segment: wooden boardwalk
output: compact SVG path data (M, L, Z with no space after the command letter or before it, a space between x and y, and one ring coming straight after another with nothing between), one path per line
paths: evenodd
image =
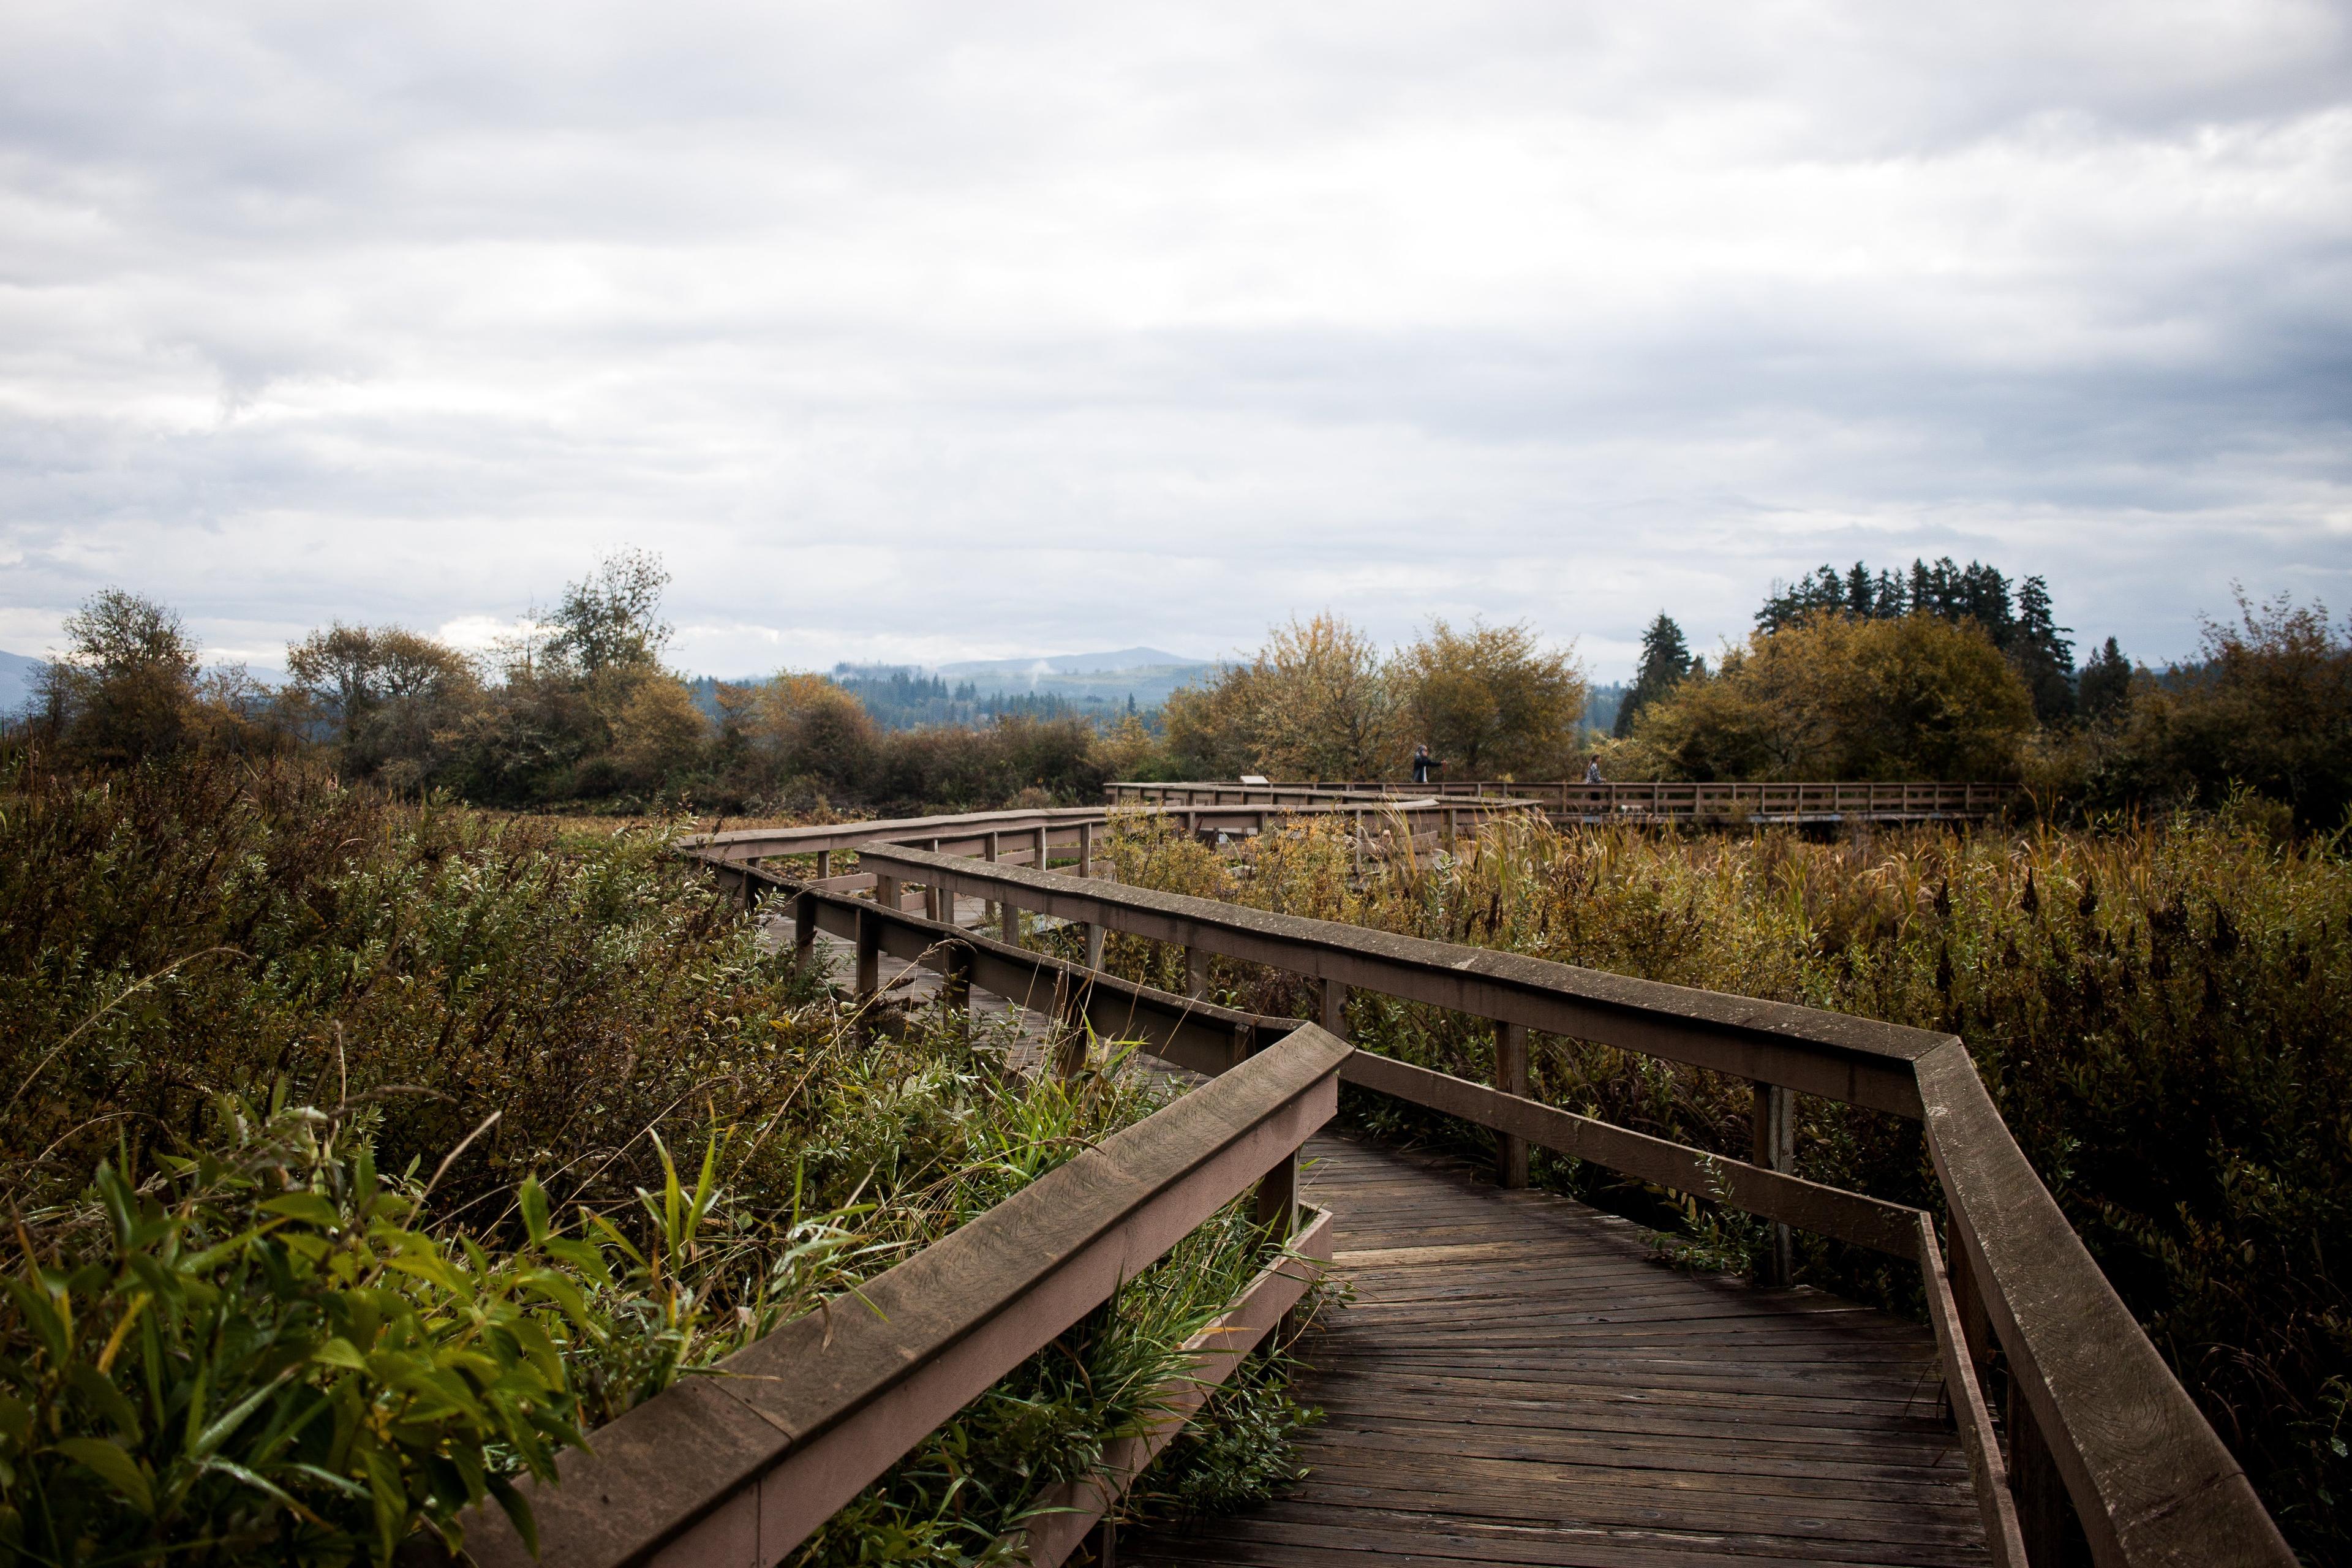
M1988 1561L1966 1461L1942 1414L1934 1343L1928 1329L1809 1289L1766 1289L1664 1268L1638 1226L1554 1195L1496 1189L1451 1163L1328 1134L1313 1142L1304 1191L1337 1215L1339 1270L1357 1295L1304 1350L1313 1367L1299 1394L1328 1415L1302 1441L1307 1477L1273 1503L1176 1531L1120 1536L1121 1565L1217 1563L1340 1568L1402 1563L1697 1568L1738 1561L1937 1567Z

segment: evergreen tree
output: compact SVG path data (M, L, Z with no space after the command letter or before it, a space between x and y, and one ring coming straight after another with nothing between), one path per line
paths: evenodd
M2084 664L2077 681L2077 705L2084 719L2095 721L2120 715L2128 705L2132 673L2131 665L2120 653L2116 637L2108 637L2101 648Z
M2045 581L2039 575L2027 577L2019 589L2015 619L2006 638L1994 635L2027 682L2032 693L2037 720L2046 724L2072 717L2077 706L2073 681L2073 643L2063 634L2072 629L2056 626Z
M1628 736L1642 708L1661 697L1695 671L1684 633L1676 622L1662 611L1643 636L1643 661L1633 686L1621 702L1612 733L1620 738Z

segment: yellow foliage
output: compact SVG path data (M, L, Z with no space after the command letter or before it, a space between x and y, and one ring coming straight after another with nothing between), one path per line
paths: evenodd
M1629 743L1612 752L1620 773L1721 779L1994 779L2016 777L2034 721L2030 689L1979 626L1923 614L1891 619L1862 619L1832 612L1750 637L1748 647L1727 653L1717 674L1686 679L1642 711Z
M1463 633L1436 619L1423 638L1399 655L1391 675L1415 732L1412 738L1427 742L1438 761L1464 778L1546 778L1568 776L1579 750L1579 730L1588 701L1587 681L1571 652L1545 653L1526 624L1490 627L1475 621Z
M1227 668L1211 685L1175 692L1164 708L1170 750L1188 771L1201 776L1231 776L1254 770L1288 780L1315 781L1377 777L1395 765L1401 742L1394 698L1377 644L1345 621L1328 613L1276 629L1249 665Z

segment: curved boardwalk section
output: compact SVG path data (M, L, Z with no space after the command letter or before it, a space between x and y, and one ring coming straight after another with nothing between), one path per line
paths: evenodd
M1489 1186L1451 1163L1342 1136L1316 1139L1305 1190L1337 1215L1339 1268L1357 1295L1305 1352L1315 1367L1301 1394L1328 1414L1302 1444L1308 1476L1271 1505L1178 1531L1121 1537L1121 1564L1216 1563L1363 1568L1377 1563L1477 1563L1654 1568L1759 1562L1940 1565L1988 1561L1968 1467L1942 1413L1935 1343L1927 1329L1811 1290L1773 1290L1675 1271L1655 1261L1640 1227L1561 1198Z

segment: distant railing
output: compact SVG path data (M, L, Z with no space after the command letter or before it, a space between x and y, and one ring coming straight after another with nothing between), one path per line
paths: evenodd
M1105 787L1111 803L1191 806L1261 802L1270 805L1334 805L1372 797L1438 798L1441 802L1516 800L1538 804L1556 818L1588 821L1653 820L1794 822L1865 818L1890 821L1980 818L2005 810L2022 787L2014 784L1975 782L1609 783L1458 781L1422 784L1358 781L1308 784L1250 784L1207 781L1167 783L1115 782Z
M1949 1395L1997 1563L2043 1566L2072 1560L2077 1540L2100 1564L2290 1564L2295 1560L2239 1468L2101 1272L2009 1133L1958 1037L1802 1007L1627 978L1535 959L905 847L876 845L863 851L881 911L959 893L1084 924L1091 960L1108 929L1181 947L1196 991L1211 952L1318 981L1322 1032L1340 1036L1350 986L1494 1021L1495 1083L1480 1084L1358 1051L1340 1066L1344 1080L1495 1130L1502 1181L1524 1185L1528 1145L1542 1145L1666 1187L1912 1260L1921 1268ZM1528 1100L1528 1030L1601 1043L1744 1078L1755 1085L1753 1162L1730 1161ZM1927 1214L1795 1177L1790 1094L1801 1091L1922 1121L1950 1220L1942 1243ZM1997 1363L2008 1376L2006 1458L1983 1399L1981 1375ZM1128 984L1082 967L1066 977L1090 1017L1093 994L1132 994ZM1767 1276L1787 1269L1787 1240L1778 1236Z

